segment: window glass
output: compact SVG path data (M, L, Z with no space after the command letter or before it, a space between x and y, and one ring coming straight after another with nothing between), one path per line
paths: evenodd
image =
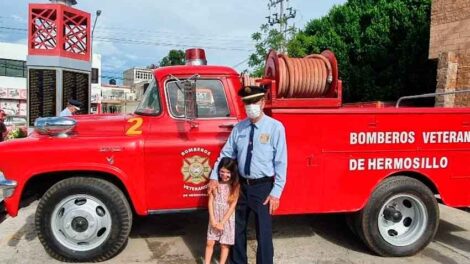
M91 83L95 83L93 84L99 83L98 79L99 77L99 69L97 68L92 68L91 77Z
M161 108L160 104L158 86L156 80L153 78L149 84L147 89L140 104L137 108L135 112L136 114L153 115L160 113Z
M0 59L0 76L21 77L26 77L26 73L27 74L25 61L13 60L4 59Z
M0 59L0 76L6 76L6 60L2 59Z
M197 115L198 118L206 118L227 117L230 115L222 82L219 80L197 80L196 85L196 93ZM175 80L166 83L167 96L169 101L170 111L172 116L180 118L184 117L184 94L178 87ZM182 89L182 84L180 84L180 85Z

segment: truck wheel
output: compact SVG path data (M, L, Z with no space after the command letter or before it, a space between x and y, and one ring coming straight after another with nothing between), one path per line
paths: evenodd
M437 202L433 194L429 188L419 181L415 179L402 176L388 178L376 188L366 206L358 215L358 220L357 231L368 247L379 255L384 256L394 256L394 257L414 255L428 245L433 239L438 227L439 219L439 210Z
M132 223L132 213L126 197L116 186L104 180L93 178L76 177L63 180L51 187L40 200L35 217L35 225L39 239L50 256L60 261L81 262L93 262L107 260L118 254L127 241Z

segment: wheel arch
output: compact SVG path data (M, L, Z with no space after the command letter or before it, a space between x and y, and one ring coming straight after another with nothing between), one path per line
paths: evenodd
M66 179L80 176L81 177L89 177L103 179L113 184L122 191L129 203L133 213L135 214L139 210L135 206L134 200L122 180L117 176L108 172L88 170L78 170L74 171L58 171L41 173L31 176L25 184L20 199L20 208L25 207L33 201L41 198L44 193L55 184L60 181Z
M364 200L360 207L350 212L357 212L363 209L367 204L371 196L374 192L382 183L388 179L402 176L412 178L419 181L429 188L434 195L440 195L439 189L438 188L436 184L426 175L418 172L412 171L398 171L393 173L392 173L381 179L377 181L377 183L370 190L368 196Z
M414 171L401 171L390 174L379 182L376 187L380 185L384 180L394 177L403 176L415 179L419 181L428 187L435 195L440 194L439 190L436 184L431 179L431 178L426 175L425 174Z

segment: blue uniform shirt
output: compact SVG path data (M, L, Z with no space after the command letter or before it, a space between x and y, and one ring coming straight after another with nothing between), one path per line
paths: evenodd
M66 117L71 116L73 115L69 109L68 108L67 106L66 108L61 111L59 115L61 117Z
M250 170L250 175L244 175L244 170L246 159L249 140L250 128L251 121L248 118L238 123L233 129L228 140L224 146L217 161L214 165L210 178L216 180L218 179L218 172L217 170L218 164L222 157L229 157L237 160L238 164L239 172L241 176L250 179L275 176L274 186L270 194L276 198L280 198L286 182L287 162L287 151L284 126L278 121L264 114L263 116L255 125L253 141L253 149Z

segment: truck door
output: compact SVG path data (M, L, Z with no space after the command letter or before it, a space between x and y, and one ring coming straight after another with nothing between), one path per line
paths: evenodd
M232 128L238 121L233 107L234 103L231 99L226 78L210 78L206 79L197 79L196 87L197 118L191 122L184 119L184 96L176 80L168 80L164 83L162 101L166 107L160 121L156 120L152 125L152 133L146 140L145 152L146 168L147 201L150 213L203 207L207 206L207 184L212 167L230 133Z

